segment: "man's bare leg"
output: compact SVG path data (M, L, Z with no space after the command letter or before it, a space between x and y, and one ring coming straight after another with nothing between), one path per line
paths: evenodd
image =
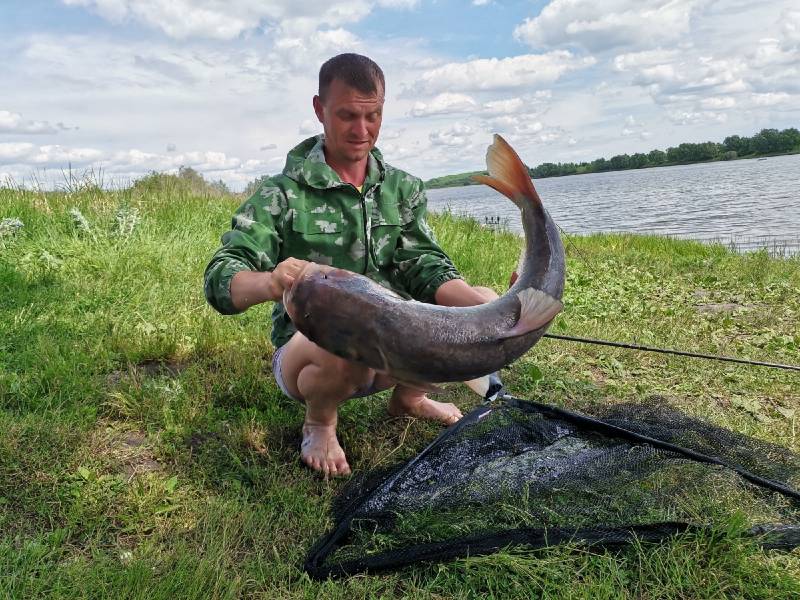
M338 405L352 396L359 390L370 386L376 374L371 369L340 358L322 349L298 332L286 345L282 359L281 372L284 383L291 394L305 402L306 408L301 449L301 460L310 467L327 475L346 475L350 473L350 468L336 435ZM388 381L384 387L389 387Z
M394 390L389 403L388 412L394 416L410 416L438 421L446 425L451 425L462 417L462 413L454 404L435 401L427 397L424 392L398 383Z

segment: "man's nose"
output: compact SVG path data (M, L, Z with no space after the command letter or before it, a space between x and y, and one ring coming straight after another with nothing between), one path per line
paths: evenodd
M358 135L360 139L365 139L368 133L367 123L365 119L356 119L353 126L353 133Z

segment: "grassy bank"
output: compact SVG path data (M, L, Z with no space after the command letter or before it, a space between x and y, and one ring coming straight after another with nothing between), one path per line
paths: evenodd
M107 193L92 189L66 196L0 190L0 218L20 219L22 228L7 227L0 248L0 597L131 598L361 598L527 598L538 595L562 597L793 597L800 591L800 553L764 552L726 533L737 529L735 515L716 537L684 536L669 543L612 553L562 548L530 555L518 550L386 575L319 584L308 580L299 568L307 549L329 525L328 506L341 481L323 481L297 464L302 407L281 396L270 375L269 306L256 307L237 317L219 317L202 297L201 274L238 201L145 189ZM739 256L718 248L651 237L593 236L567 240L568 272L564 313L556 319L555 332L793 363L800 363L800 259L774 261L763 254ZM575 408L661 396L661 400L721 425L800 450L796 432L800 403L800 377L792 373L544 340L504 375L513 394ZM342 409L341 437L354 470L361 471L414 455L432 439L438 428L412 420L387 418L384 396L351 401ZM441 242L470 281L503 290L519 249L520 239L442 214L431 221ZM450 386L444 397L467 409L476 402L459 386Z

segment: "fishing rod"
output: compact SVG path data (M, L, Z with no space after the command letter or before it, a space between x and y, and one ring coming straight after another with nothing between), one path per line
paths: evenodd
M787 370L800 371L800 365L790 365L715 355L699 353L634 344L617 342L572 336L545 333L543 337L575 342L652 352L727 362ZM570 247L582 258L592 274L597 275L591 262L581 253L569 234L557 225L561 233L566 239Z
M800 371L800 365L791 365L750 360L733 357L706 354L634 344L617 342L572 336L545 333L543 337L568 341L615 347L629 349L676 355L735 363L796 371Z

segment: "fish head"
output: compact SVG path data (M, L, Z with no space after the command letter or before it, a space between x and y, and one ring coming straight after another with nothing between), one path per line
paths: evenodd
M349 271L311 262L300 271L289 289L284 290L283 303L289 317L297 328L308 336L314 329L315 315L318 317L323 314L330 316L338 311L347 312L350 304L349 300L354 292L354 288L361 276Z

